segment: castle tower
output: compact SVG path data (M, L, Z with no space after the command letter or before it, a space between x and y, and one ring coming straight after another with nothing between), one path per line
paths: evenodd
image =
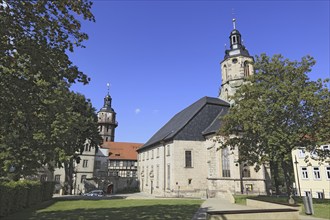
M246 82L246 78L250 75L252 75L254 70L252 64L254 61L253 57L249 55L248 51L242 43L241 33L236 29L236 21L237 20L233 19L233 29L229 36L230 42L230 49L225 51L224 60L220 63L221 69L222 82L219 97L221 99L231 102L231 98L230 97L234 95L236 91L242 84Z
M102 137L104 142L105 141L111 141L113 142L115 138L115 129L118 125L118 124L116 120L116 113L112 107L111 106L112 99L110 95L109 94L109 83L108 85L108 94L105 96L104 101L104 105L100 110L98 113L98 122L100 134Z

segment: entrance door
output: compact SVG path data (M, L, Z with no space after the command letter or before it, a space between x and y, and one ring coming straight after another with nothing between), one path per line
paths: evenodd
M107 188L107 194L112 194L113 192L113 184L109 184Z

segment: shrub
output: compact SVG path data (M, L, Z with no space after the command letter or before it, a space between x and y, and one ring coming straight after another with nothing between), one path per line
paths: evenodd
M5 216L9 214L42 202L42 201L46 201L51 199L55 184L52 182L45 182L41 183L38 181L22 180L17 182L13 181L0 181L0 217Z

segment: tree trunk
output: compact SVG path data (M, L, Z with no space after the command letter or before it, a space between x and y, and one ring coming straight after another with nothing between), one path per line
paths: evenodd
M70 158L70 160L66 162L64 162L65 175L65 179L64 194L67 195L72 195L73 183L73 158Z
M272 161L270 162L271 170L271 175L273 178L275 186L276 194L276 195L280 195L279 182L278 164L276 161Z
M281 164L283 171L286 185L287 193L288 198L291 195L292 191L292 185L291 187L292 183L291 177L292 171L291 173L292 167L291 169L292 165L293 164L291 164L283 159L281 163Z

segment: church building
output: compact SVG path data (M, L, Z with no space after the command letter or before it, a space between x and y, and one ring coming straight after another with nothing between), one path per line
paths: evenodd
M222 82L219 97L203 97L178 113L153 135L138 151L138 172L141 191L165 197L222 197L227 194L239 194L243 193L266 194L268 191L270 180L269 168L264 166L256 173L253 166L238 163L239 151L226 148L222 149L220 143L216 140L223 139L217 133L221 126L221 117L228 113L232 102L230 98L242 84L247 83L246 78L253 73L253 58L243 44L240 32L236 28L233 18L233 29L229 36L230 42L230 49L225 51L224 60L220 62Z

